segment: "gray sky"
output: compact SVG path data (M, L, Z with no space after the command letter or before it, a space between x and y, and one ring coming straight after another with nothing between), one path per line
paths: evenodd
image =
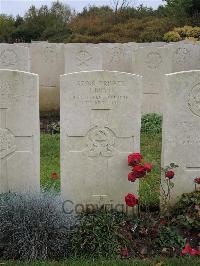
M31 5L36 5L34 6L39 7L42 5L46 5L50 6L50 5L53 0L0 0L0 13L4 13L4 14L16 16L18 14L22 16L24 15L24 14ZM111 0L62 0L60 1L69 5L69 6L77 11L81 11L83 7L94 4L98 6L104 5L108 5L113 1ZM149 7L157 8L159 4L160 5L164 2L161 0L133 0L133 2L134 6L138 6L142 4Z

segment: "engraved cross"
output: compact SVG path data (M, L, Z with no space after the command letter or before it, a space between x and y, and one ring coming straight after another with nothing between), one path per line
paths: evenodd
M4 183L6 188L2 189L8 191L9 185L8 186L9 181L7 177L7 167L8 159L16 152L24 152L32 150L32 136L16 136L7 128L6 117L7 108L0 108L0 180L4 180L3 185Z

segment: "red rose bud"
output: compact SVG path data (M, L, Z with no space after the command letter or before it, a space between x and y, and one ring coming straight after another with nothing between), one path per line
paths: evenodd
M140 153L133 153L129 155L128 158L128 165L130 166L134 166L140 163L142 159L142 157Z
M52 180L56 180L60 178L59 177L57 173L56 172L52 172L51 177Z
M147 172L151 172L153 166L151 166L153 165L149 163L145 163L144 166L144 167Z
M136 174L134 172L130 172L128 175L128 180L131 182L135 182L135 181L137 178Z
M200 184L200 177L198 177L194 179L194 181L196 184Z
M121 256L124 257L128 257L129 255L128 249L126 248L121 248L120 253Z
M141 178L145 176L146 175L146 171L144 167L141 165L137 165L133 167L133 172L135 172L137 176L137 178Z
M173 178L175 174L174 173L172 170L170 170L165 173L165 177L171 179Z
M125 198L126 205L130 207L134 207L134 206L138 205L138 201L137 197L133 194L130 194L130 193L126 195Z

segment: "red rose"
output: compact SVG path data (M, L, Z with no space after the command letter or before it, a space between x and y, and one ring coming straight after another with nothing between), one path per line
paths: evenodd
M170 170L165 173L165 177L171 179L173 178L175 174L174 173L172 170Z
M122 257L128 257L129 255L128 249L126 248L121 248L120 253Z
M200 177L198 177L194 179L194 181L196 184L200 184Z
M140 163L142 159L142 157L140 153L133 153L129 155L128 158L128 165L130 166L134 166Z
M126 195L125 198L126 205L130 207L134 207L134 206L138 205L138 201L137 197L133 194L130 194L130 193Z
M182 255L189 254L193 256L198 255L200 255L200 251L196 250L191 247L189 243L186 243L185 247L183 248L181 253Z
M144 167L147 172L151 172L152 168L152 164L148 163L146 163L145 162Z
M130 172L128 175L128 180L131 182L135 182L135 181L137 178L136 174L134 172Z
M145 166L139 165L137 165L133 167L133 172L135 172L135 173L137 177L137 178L141 178L145 176L146 175L146 171L144 167Z
M51 178L52 180L56 180L60 178L59 177L57 173L56 172L52 172L51 174Z

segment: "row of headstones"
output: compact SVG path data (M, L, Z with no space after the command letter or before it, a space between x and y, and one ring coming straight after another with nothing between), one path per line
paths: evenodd
M196 69L200 69L200 43L195 44L180 42L173 44L168 44L164 42L156 43L145 43L141 44L137 43L115 44L54 44L46 42L38 42L29 44L16 44L12 45L4 44L0 44L0 68L6 68L32 72L38 74L40 78L40 111L50 111L59 110L60 106L60 91L59 78L62 74L83 71L102 70L117 71L137 74L143 76L144 80L143 90L142 113L149 113L154 112L159 113L163 113L164 76L165 74Z
M65 199L78 203L98 203L100 199L109 204L118 204L123 203L124 195L130 192L138 194L139 182L129 183L127 177L129 170L127 164L127 155L132 152L140 152L140 129L141 121L142 77L137 75L119 72L101 71L89 71L63 75L60 82L61 94L61 145L61 190ZM8 70L0 70L0 193L13 192L40 191L40 150L39 145L40 141L39 118L39 79L37 74ZM173 161L179 165L174 181L175 185L173 189L171 201L175 202L182 193L193 191L195 187L194 178L200 174L200 140L199 136L200 128L200 71L197 70L166 75L165 106L163 133L163 140L162 163L164 167Z

